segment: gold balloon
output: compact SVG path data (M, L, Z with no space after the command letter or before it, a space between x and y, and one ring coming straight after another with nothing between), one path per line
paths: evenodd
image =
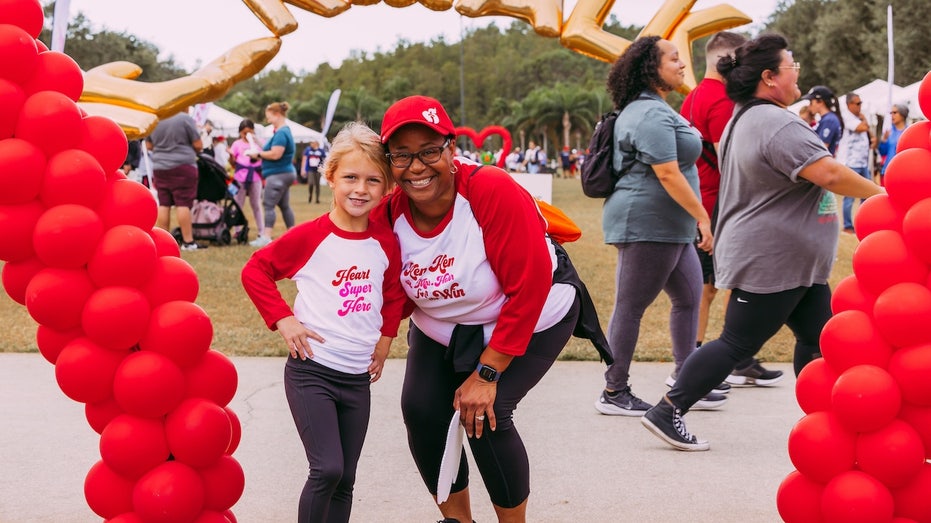
M79 102L87 113L112 117L132 139L149 134L160 118L168 117L194 104L215 100L226 94L233 85L256 74L266 66L282 46L279 37L294 31L298 25L286 4L326 17L335 16L355 5L368 5L379 0L242 0L275 36L255 40L239 45L187 77L164 82L150 83L135 81L142 72L138 65L127 62L112 62L92 69L85 74L85 87ZM508 16L526 21L542 36L559 38L562 45L570 50L612 63L630 45L630 41L602 30L603 25L614 4L614 0L580 0L563 24L562 0L456 0L455 5L452 0L384 0L391 7L405 7L418 1L429 9L441 11L454 7L460 14L471 17L488 16ZM725 4L696 12L690 12L696 0L666 0L639 35L659 35L672 41L678 48L687 68L685 92L695 86L694 72L691 67L691 42L712 33L748 23L752 20L738 10Z
M455 7L457 12L469 17L492 16L508 16L526 21L532 26L537 34L546 37L559 37L562 31L562 0L457 0Z

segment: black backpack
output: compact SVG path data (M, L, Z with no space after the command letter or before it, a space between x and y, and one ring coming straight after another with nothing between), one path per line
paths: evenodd
M581 168L581 184L583 192L586 196L593 198L607 198L612 194L620 175L613 167L613 157L614 145L613 134L615 123L620 111L615 110L603 115L593 132L588 150Z

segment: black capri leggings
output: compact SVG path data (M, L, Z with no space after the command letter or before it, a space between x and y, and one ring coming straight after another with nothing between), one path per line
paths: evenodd
M512 414L518 403L550 368L572 334L579 316L579 302L577 298L567 315L553 327L533 335L525 355L515 358L501 376L494 405L497 427L494 433L486 426L480 439L469 438L469 445L492 502L499 507L514 508L528 498L530 490L529 462L525 447L513 421ZM444 359L446 347L428 337L411 323L408 338L410 348L402 392L401 405L411 452L423 480L431 494L436 495L439 470L450 420L453 414L453 394L472 372L454 373L451 362ZM468 487L468 463L463 449L457 480L450 489L453 494Z
M817 284L810 287L801 287L771 294L756 294L736 289L732 291L726 314L723 332L720 338L704 345L689 356L681 368L675 386L666 395L676 407L686 411L697 401L725 379L738 363L754 356L770 338L776 334L783 325L787 325L795 335L794 370L797 375L807 363L820 356L819 340L822 329L831 316L831 291L827 284Z

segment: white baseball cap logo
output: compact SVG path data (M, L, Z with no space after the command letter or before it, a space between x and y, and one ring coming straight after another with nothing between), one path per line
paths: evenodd
M426 121L434 124L438 124L440 119L438 117L436 108L430 108L422 112L422 115Z

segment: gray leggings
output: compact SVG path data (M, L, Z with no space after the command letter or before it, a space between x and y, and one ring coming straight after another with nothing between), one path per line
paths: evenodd
M266 182L263 199L263 204L265 216L265 227L269 232L273 229L276 219L275 206L280 208L285 225L288 230L295 225L295 219L293 211L290 207L290 188L294 183L296 179L296 172L269 175Z
M672 303L669 322L673 354L676 372L695 347L699 306L702 290L702 273L699 260L692 244L682 244L651 242L614 244L618 251L616 278L616 300L607 335L615 360L605 373L607 390L621 390L628 386L630 366L638 340L641 320L644 313L661 291L665 291Z

